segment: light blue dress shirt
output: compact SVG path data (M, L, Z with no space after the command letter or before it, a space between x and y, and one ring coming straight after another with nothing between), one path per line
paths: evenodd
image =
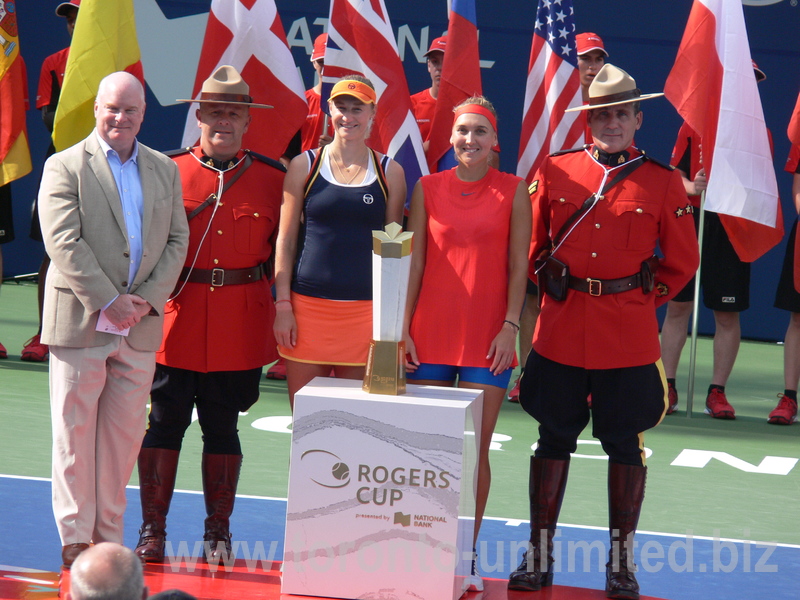
M114 150L98 135L99 142L105 154L116 183L121 202L127 233L130 257L128 283L128 292L132 286L141 263L143 250L142 230L143 226L143 196L140 176L138 166L138 140L135 144L131 157L123 164L120 160L118 153Z

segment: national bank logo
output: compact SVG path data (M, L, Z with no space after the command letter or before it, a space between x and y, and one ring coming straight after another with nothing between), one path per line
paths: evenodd
M304 451L300 458L310 474L309 477L313 482L323 487L334 489L342 488L348 485L350 481L350 470L347 464L344 462L335 454L326 450L314 449Z

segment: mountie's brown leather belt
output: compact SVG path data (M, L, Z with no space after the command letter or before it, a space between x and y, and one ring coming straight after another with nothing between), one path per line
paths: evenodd
M581 278L571 275L569 277L569 288L595 296L614 294L644 287L643 293L649 293L653 288L653 276L658 266L658 260L655 256L642 263L642 270L638 273L625 277L605 280L588 278Z
M191 283L200 283L209 285L213 287L217 287L250 283L261 280L267 273L266 262L255 267L238 269L223 269L219 268L211 269L191 269L184 267L179 277L179 281L187 281Z

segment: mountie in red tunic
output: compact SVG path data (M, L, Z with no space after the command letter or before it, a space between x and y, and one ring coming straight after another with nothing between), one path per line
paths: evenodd
M255 282L215 287L208 284L187 282L176 298L166 305L163 345L157 354L157 363L168 366L200 372L244 370L258 368L278 358L273 331L275 310L267 276ZM214 211L213 203L189 221L190 239L186 267L191 266L196 254L195 269L241 269L255 267L268 261L273 253L273 243L278 224L284 174L278 162L256 157L244 173L224 192L209 229L209 221ZM182 182L185 209L188 215L219 189L219 172L197 160L203 155L198 147L172 157L178 165ZM223 172L224 182L228 181L244 168L245 160L236 167ZM233 162L239 161L244 155L241 150ZM179 280L177 290L184 284Z
M538 354L559 363L589 369L605 369L639 366L656 362L661 357L655 309L682 289L696 271L699 263L699 253L691 212L686 210L688 202L679 173L646 159L644 164L606 193L575 228L553 256L569 266L570 274L579 278L616 279L639 273L642 264L659 249L661 254L653 291L647 294L640 288L615 294L596 296L570 288L565 301L557 301L544 293L533 344ZM549 157L544 162L533 185L533 257L546 247L572 213L578 210L587 198L599 190L606 167L595 160L587 149ZM641 155L635 148L629 147L630 161ZM535 279L533 261L529 275Z

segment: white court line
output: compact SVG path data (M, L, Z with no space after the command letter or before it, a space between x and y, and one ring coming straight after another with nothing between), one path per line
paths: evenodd
M692 539L696 540L726 542L745 544L753 544L795 549L800 549L800 544L769 542L731 538L724 538L708 536L691 535ZM685 534L642 530L637 529L637 533L646 535L685 539L689 537ZM503 521L508 526L517 527L530 521L526 520L497 517L485 516L483 521ZM558 527L603 531L608 531L607 527L598 526L558 523ZM287 502L286 498L252 495L236 494L236 498L242 498L260 500L266 500L282 502ZM0 474L0 478L29 480L34 481L51 482L51 478L34 477ZM203 491L175 489L174 492L198 495L202 495ZM129 485L127 489L139 489L139 486Z

